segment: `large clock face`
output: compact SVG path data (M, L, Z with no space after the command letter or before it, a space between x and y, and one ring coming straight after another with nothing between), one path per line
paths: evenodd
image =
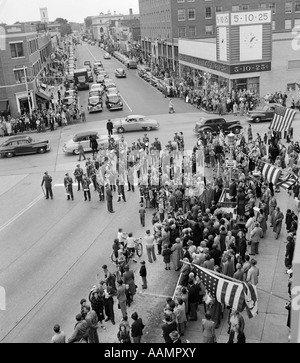
M240 61L262 60L262 25L255 25L251 26L240 26Z

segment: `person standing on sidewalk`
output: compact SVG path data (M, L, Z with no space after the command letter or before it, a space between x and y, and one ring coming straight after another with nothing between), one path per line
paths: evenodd
M143 204L141 202L140 206L141 208L139 210L140 217L140 221L142 226L145 227L145 217L146 211Z
M251 267L249 269L247 273L246 283L247 282L249 282L256 286L258 283L259 270L256 266L257 262L256 260L252 258L250 262Z
M106 186L106 196L107 204L107 208L110 213L115 213L115 211L113 209L113 197L111 189L108 183Z
M274 214L273 225L273 232L277 233L275 238L278 239L279 235L281 231L282 226L282 222L284 218L284 216L279 207L277 206Z
M113 124L110 119L109 119L106 126L108 133L109 136L112 136L113 134Z
M124 271L123 278L124 284L129 286L130 298L130 303L134 302L133 301L133 298L136 293L136 287L135 282L134 273L131 269L130 271L129 265L127 265L124 267Z
M147 280L146 275L147 277L147 272L145 264L145 261L141 261L141 265L139 273L141 277L142 281L142 289L147 289Z
M60 325L58 324L56 324L53 329L55 333L51 340L51 343L66 343L66 336L64 332L60 330Z
M45 172L42 180L41 187L42 185L42 188L45 183L46 195L46 199L49 199L49 195L53 200L52 183L52 177L47 173L49 172Z
M263 236L263 232L261 227L260 226L259 222L255 222L254 227L250 234L251 242L251 253L248 255L253 255L258 254L258 249L259 243L261 239Z
M74 175L78 183L78 191L80 191L80 185L82 185L82 181L83 175L84 174L83 170L80 166L80 165L79 163L76 167L75 172L74 170Z
M65 175L64 181L64 185L66 190L67 198L67 200L71 200L70 199L74 200L73 187L73 180L69 175L67 172Z
M131 317L134 321L131 327L131 335L133 339L133 343L141 343L141 339L143 334L144 325L141 318L139 318L137 313L135 311L131 316Z
M154 248L154 236L150 234L150 230L148 230L146 231L146 235L144 238L144 242L145 242L148 259L149 262L151 263L157 260L156 259Z
M95 311L91 309L89 305L84 306L84 310L86 314L85 319L89 326L88 337L88 342L91 343L99 343L99 339L97 330L98 326L98 319L97 315Z
M85 201L87 201L87 197L88 198L90 202L91 200L91 196L90 187L91 181L87 176L86 174L83 174L82 184L83 188Z
M86 159L83 146L80 141L79 143L78 141L78 149L79 157L78 161L81 161L81 157L85 158L83 159L86 160Z
M126 298L126 288L124 283L123 285L123 281L124 280L120 279L117 282L117 297L116 295L118 302L118 308L121 310L123 319L127 317L127 313Z
M107 286L107 287L104 293L104 303L105 313L107 317L105 320L105 322L111 320L112 324L115 325L115 318L113 306L114 304L113 294L114 296L114 290L111 286Z

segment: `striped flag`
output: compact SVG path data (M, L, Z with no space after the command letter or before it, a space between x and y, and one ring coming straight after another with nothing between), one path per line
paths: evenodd
M286 178L284 180L280 179L279 178L278 186L283 188L283 189L287 190L292 186L298 181L298 177L296 175L292 174L288 174Z
M245 300L244 292L242 283L233 282L220 277L216 275L210 271L197 265L192 265L197 269L197 273L200 279L204 285L209 294L219 302L231 307L240 312L242 312L244 308Z
M258 302L257 291L256 286L253 285L249 283L243 282L242 285L243 285L243 289L245 301L245 306L248 317L251 318L257 315L258 315Z
M246 154L242 154L246 157L252 160L255 164L258 171L262 173L263 178L267 180L268 182L272 182L275 186L277 184L282 172L282 170L271 164L269 164L257 158L249 158Z
M296 114L296 111L292 109L279 105L275 105L275 111L273 119L271 123L270 128L271 130L280 132L289 130L291 128L292 122Z
M225 144L225 136L222 130L220 130L219 135L219 144L222 146L226 145Z

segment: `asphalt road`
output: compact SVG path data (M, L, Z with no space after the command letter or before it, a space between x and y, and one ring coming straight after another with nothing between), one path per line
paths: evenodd
M82 192L75 191L75 202L67 201L62 184L65 172L73 172L77 162L77 156L65 155L62 150L63 144L77 132L90 129L106 133L106 119L121 117L136 113L152 116L160 122L161 130L148 133L152 141L157 136L165 143L173 138L174 132L182 131L185 137L186 147L192 149L196 140L192 130L201 113L191 106L180 100L174 100L176 114L168 115L168 103L160 93L137 76L135 70L129 70L127 80L116 80L117 85L131 110L111 112L105 109L103 113L88 115L87 124L72 125L41 135L32 135L38 139L49 138L52 148L51 152L43 155L21 156L10 159L0 158L0 285L6 289L7 301L7 311L0 311L0 342L48 342L52 335L52 328L55 323L60 323L68 337L72 333L81 298L87 298L89 290L96 282L96 274L101 272L101 266L106 262L111 270L113 266L110 261L111 247L119 227L133 231L135 236L144 236L145 230L140 226L137 209L139 199L137 193L127 193L127 203L114 201L115 215L107 214L105 203L99 201L96 193L92 191L92 202L84 202ZM130 311L139 311L148 327L148 341L155 341L155 328L159 326L159 315L166 296L173 294L177 276L173 271L167 276L161 259L152 265L148 264L150 285L147 294L139 294ZM100 48L84 45L78 47L78 67L85 60L102 59L103 52ZM52 176L54 188L54 200L45 201L40 185L43 174L47 169ZM108 323L106 333L100 332L100 341L115 342L117 328ZM120 64L115 60L103 60L105 68L113 78L113 72ZM267 131L268 123L253 125L253 133L263 133ZM144 135L140 132L125 134L125 138L129 143ZM294 122L294 138L299 134L299 122ZM147 227L151 228L151 211L147 213ZM80 95L82 103L86 102L87 92L82 91ZM120 314L115 305L116 321L120 321ZM245 117L240 120L246 126ZM233 115L225 118L232 119ZM132 267L139 268L139 264Z

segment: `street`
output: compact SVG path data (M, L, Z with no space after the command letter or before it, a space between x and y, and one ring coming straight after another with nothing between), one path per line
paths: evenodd
M70 139L78 132L86 130L95 130L102 134L106 134L106 123L108 118L115 119L133 114L142 114L156 119L160 124L160 130L147 133L151 142L158 136L164 146L173 137L175 132L184 132L185 149L192 149L196 141L193 129L196 121L207 114L184 102L180 99L173 99L176 114L168 114L168 101L160 92L138 77L136 70L127 70L127 79L115 79L114 72L117 67L125 67L115 59L103 60L103 50L98 47L85 44L77 47L77 67L80 68L85 60L101 60L105 69L116 84L124 101L124 111L108 111L105 106L103 112L90 114L86 111L87 123L67 126L45 134L33 134L32 137L39 140L47 138L50 142L51 151L43 155L21 156L9 159L0 158L0 201L1 205L0 220L0 285L5 288L7 299L7 311L0 311L0 342L42 343L51 340L53 324L59 323L69 338L73 330L76 315L80 310L79 300L87 297L90 290L97 282L96 275L102 273L101 265L106 264L111 271L114 267L110 260L113 241L120 227L128 232L132 231L136 237L144 236L146 229L151 228L151 210L147 210L147 228L142 228L139 222L138 207L139 193L126 193L127 202L117 203L116 192L114 196L114 215L107 213L106 202L99 202L97 193L93 191L91 203L83 201L83 192L78 192L74 183L75 201L67 201L63 184L65 173L69 172L72 177L77 163L77 156L64 154L62 148L65 142ZM130 314L136 310L146 323L160 326L160 321L155 320L160 313L167 297L173 294L178 276L173 270L166 276L161 258L151 266L147 263L150 284L146 294L137 296L136 301L129 310ZM45 200L40 184L45 170L53 177L54 200ZM114 327L108 321L106 334L99 329L100 342L115 342L118 324ZM257 132L263 137L269 125L268 123L252 124L254 139ZM143 132L124 133L126 141L130 144L143 136ZM240 119L246 134L247 128L246 116L225 116L225 120ZM88 91L79 91L80 105L87 107ZM294 139L299 135L300 128L299 114L294 121ZM116 323L120 321L122 315L115 304ZM141 291L138 272L136 272L138 290ZM139 262L134 268L138 270L140 266ZM81 167L86 166L81 161Z

